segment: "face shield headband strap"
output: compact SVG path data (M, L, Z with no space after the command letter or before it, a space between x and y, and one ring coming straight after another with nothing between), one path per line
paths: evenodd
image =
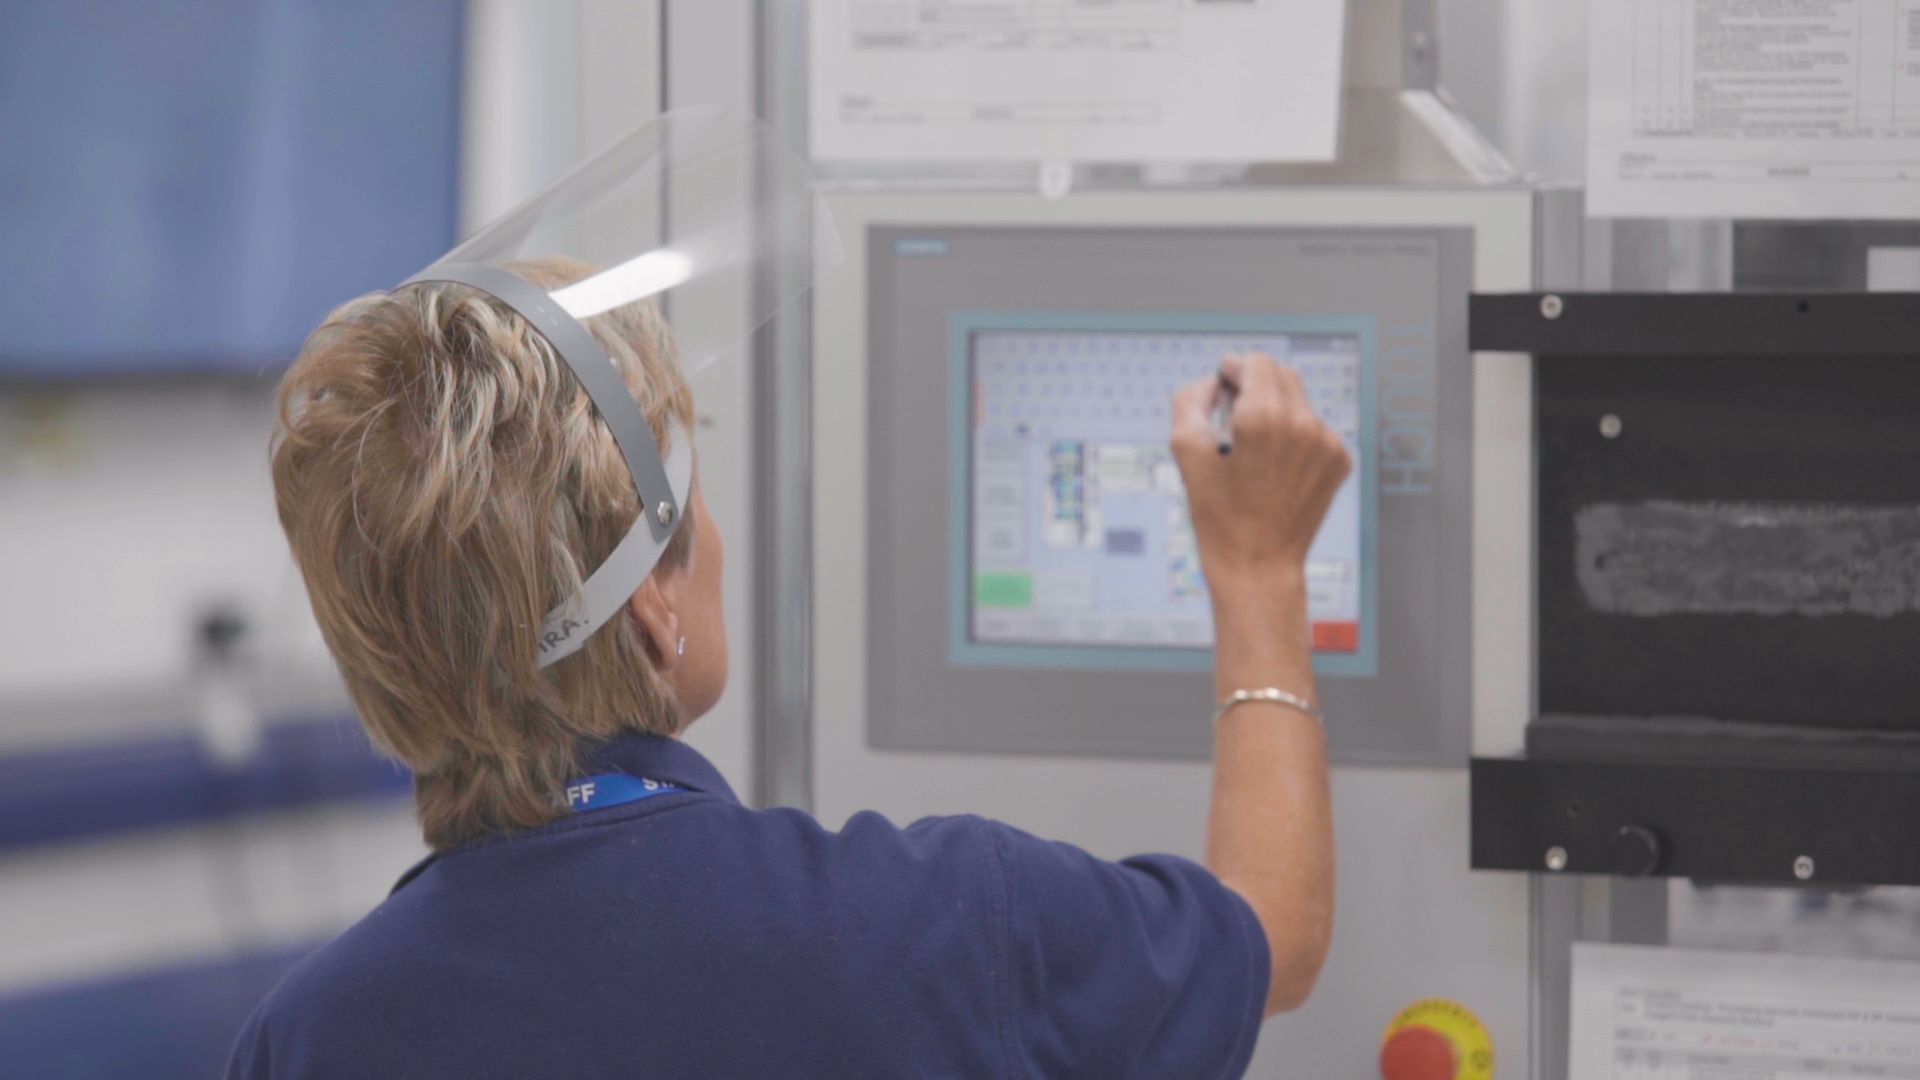
M468 286L489 294L522 316L553 348L584 389L620 448L640 497L642 528L631 528L604 562L583 582L581 592L548 614L539 634L540 668L547 666L581 649L593 632L617 614L655 566L679 524L692 475L691 436L676 423L671 439L672 452L664 463L645 418L606 351L581 322L568 313L543 290L505 269L477 263L451 263L431 267L402 283L446 282Z

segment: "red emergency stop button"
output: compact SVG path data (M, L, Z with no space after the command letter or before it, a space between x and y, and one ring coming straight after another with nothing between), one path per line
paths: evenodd
M1414 1002L1395 1015L1383 1035L1379 1056L1379 1067L1383 1080L1492 1080L1494 1060L1492 1041L1473 1011L1458 1003L1444 998L1430 998Z
M1389 1035L1380 1050L1379 1067L1383 1080L1454 1080L1456 1073L1456 1054L1451 1041L1434 1029L1419 1023L1403 1027Z

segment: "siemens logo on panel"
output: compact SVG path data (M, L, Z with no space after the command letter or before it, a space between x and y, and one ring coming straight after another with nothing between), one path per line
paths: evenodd
M950 249L948 241L944 238L934 237L899 237L894 240L894 251L897 257L934 257L948 255Z
M1400 324L1382 323L1381 330L1379 380L1379 406L1380 490L1383 495L1431 495L1437 443L1436 419L1437 391L1434 326L1430 323Z

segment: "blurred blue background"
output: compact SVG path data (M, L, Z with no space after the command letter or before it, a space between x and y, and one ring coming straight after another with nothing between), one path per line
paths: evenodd
M59 373L224 367L254 369L286 360L319 317L339 301L401 279L452 246L456 227L462 6L459 0L58 0L18 0L0 7L0 287L0 365L14 371Z

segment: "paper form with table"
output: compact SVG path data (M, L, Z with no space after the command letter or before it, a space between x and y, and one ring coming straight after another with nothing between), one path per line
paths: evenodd
M1335 156L1345 29L1343 0L817 0L810 6L811 152L817 160L969 161L974 160L1243 162L1248 161L1330 161Z
M1766 4L1751 0L1591 0L1587 211L1597 216L1780 218L1910 218L1920 213L1920 0L1799 0Z
M1796 1080L1817 1077L1920 1077L1920 962L1585 943L1573 944L1570 1080Z

